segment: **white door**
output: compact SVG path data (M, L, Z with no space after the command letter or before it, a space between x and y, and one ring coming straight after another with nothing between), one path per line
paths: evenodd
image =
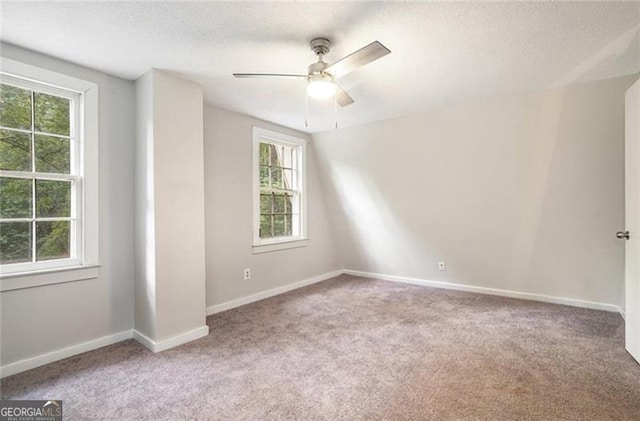
M625 305L626 319L625 323L626 349L640 363L640 79L626 92L625 101L625 215L627 231L618 233L618 237L626 238L625 257Z

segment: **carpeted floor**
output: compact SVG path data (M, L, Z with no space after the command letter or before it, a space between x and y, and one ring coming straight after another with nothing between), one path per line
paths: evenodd
M6 399L64 399L65 420L99 419L104 420L150 419L175 420L347 419L440 420L460 419L539 420L640 420L640 367L623 349L624 324L619 315L612 313L344 276L207 318L212 333L203 339L154 355L132 340L93 351L2 380L2 397Z

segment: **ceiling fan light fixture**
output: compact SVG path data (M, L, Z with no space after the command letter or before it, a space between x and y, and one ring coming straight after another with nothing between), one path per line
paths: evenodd
M336 86L331 76L326 74L317 74L309 76L309 81L307 87L307 91L308 95L314 98L319 99L328 99L334 97L336 90Z

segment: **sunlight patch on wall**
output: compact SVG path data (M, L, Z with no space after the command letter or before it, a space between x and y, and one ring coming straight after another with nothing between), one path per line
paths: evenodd
M422 248L405 228L399 222L392 209L379 192L375 185L369 180L362 176L361 172L350 166L333 161L329 165L329 174L345 219L346 224L351 232L351 240L358 259L363 268L378 273L409 274L418 268L423 253Z

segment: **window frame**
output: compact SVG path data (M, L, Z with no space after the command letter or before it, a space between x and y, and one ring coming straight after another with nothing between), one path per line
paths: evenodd
M72 205L70 218L75 218L76 229L71 231L70 258L0 265L0 279L13 278L0 283L0 291L74 280L83 272L83 279L97 277L97 272L76 270L98 267L98 194L98 86L94 83L2 57L0 64L0 82L6 84L71 99L75 110L70 129L70 140L72 149L69 175L59 175L55 173L43 173L0 170L0 175L13 176L19 178L69 180L77 184L72 189ZM71 270L69 277L62 276L44 277L38 275Z
M307 205L306 164L306 141L300 138L273 131L258 127L253 127L252 171L253 199L252 215L253 219L253 249L254 253L273 251L281 249L305 246L307 241ZM260 179L260 146L261 142L289 147L293 147L296 151L298 163L297 178L296 182L298 187L297 192L299 204L300 233L296 235L270 238L260 238L260 196L261 192Z
M35 166L35 136L40 133L35 128L32 109L32 124L30 129L19 129L0 126L0 129L31 134L31 147L32 171L0 170L0 177L28 180L36 180L66 181L71 183L70 212L69 217L59 217L45 218L39 217L34 213L37 207L35 182L32 186L32 216L28 218L8 218L2 222L30 222L32 231L32 261L6 264L2 265L4 273L48 269L80 265L82 261L82 198L83 188L82 184L80 147L81 141L80 117L81 113L81 95L76 92L61 89L6 75L2 75L0 82L2 84L30 90L32 94L32 102L35 93L42 93L64 98L70 100L70 132L68 137L70 150L70 169L69 174L37 172ZM68 258L37 261L36 225L38 221L43 222L47 220L53 221L64 220L69 221L70 225L69 245L70 249ZM52 134L43 133L48 136Z

